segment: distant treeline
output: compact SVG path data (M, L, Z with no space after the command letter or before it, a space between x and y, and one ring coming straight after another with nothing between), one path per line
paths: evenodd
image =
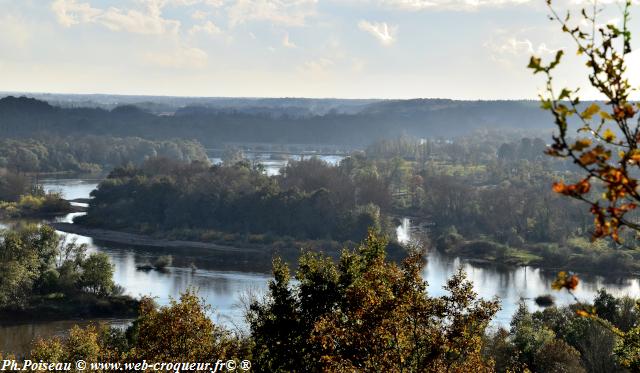
M196 141L179 139L175 140L153 141L135 137L121 138L106 136L84 135L86 136L52 137L45 137L25 139L0 139L0 168L5 168L19 172L98 172L105 168L109 169L129 162L140 163L149 158L160 157L188 162L193 161L207 161L207 155L201 144Z
M322 115L301 116L297 114L279 111L254 111L200 107L188 107L178 110L174 115L164 116L152 114L136 106L121 106L110 111L97 108L59 108L35 99L10 97L0 98L0 137L29 137L64 133L78 135L107 135L121 137L135 136L153 139L188 138L197 139L208 147L225 142L256 142L365 145L379 139L397 136L403 134L419 137L455 136L469 133L478 128L542 130L548 122L547 114L539 110L537 103L532 101L476 101L422 100L386 101L370 103L356 113L330 111Z

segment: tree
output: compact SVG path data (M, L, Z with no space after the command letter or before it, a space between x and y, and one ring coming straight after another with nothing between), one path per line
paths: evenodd
M234 359L238 360L250 358L246 339L230 332L223 327L214 325L209 316L209 307L190 290L181 295L180 300L173 300L169 306L159 307L149 298L143 298L140 303L139 316L126 331L104 325L90 325L84 328L74 326L67 337L55 337L48 339L39 339L33 346L29 357L36 361L41 360L48 363L71 362L71 368L75 368L73 362L81 359L88 363L97 362L150 362L179 363L194 362L203 363L209 361Z
M631 1L627 0L622 9L622 26L618 27L614 23L599 24L599 15L602 11L595 1L591 10L581 9L582 19L574 22L571 14L561 17L551 5L551 0L547 0L551 13L551 19L557 21L575 43L578 55L585 56L589 82L605 99L604 103L582 103L576 89L563 88L558 92L554 89L552 72L559 64L564 52L558 51L553 61L543 64L540 58L532 56L528 67L546 76L546 93L541 95L542 107L552 113L558 133L553 136L553 143L547 151L549 155L572 160L583 172L579 181L570 183L556 182L553 187L554 191L588 203L594 218L594 229L592 237L596 239L607 237L620 244L623 240L621 236L623 228L630 228L637 233L640 229L640 224L632 212L636 210L640 197L638 186L637 169L640 165L640 124L639 120L640 104L629 100L633 89L628 81L626 58L631 52L631 32L629 28ZM621 339L615 350L616 355L623 366L634 371L640 370L640 326L635 326L625 332L612 325L596 313L598 308L603 317L611 317L615 312L615 304L601 295L597 307L588 307L578 303L577 314L596 322ZM554 288L567 290L571 293L578 283L577 277L561 272L554 284Z
M90 255L87 259L82 262L81 266L82 272L80 280L80 286L89 290L89 291L99 295L107 295L111 293L115 285L113 281L113 267L107 254L103 253L95 253Z
M583 172L581 180L573 183L556 182L553 187L554 191L588 203L595 222L593 238L610 237L617 242L621 242L620 229L625 226L640 231L640 224L628 215L638 207L640 195L637 189L639 180L633 175L640 162L640 127L637 121L640 105L629 100L632 89L626 75L627 68L625 58L631 51L631 34L629 27L631 1L627 0L623 9L622 28L612 24L600 25L598 16L602 11L595 2L591 10L582 9L582 21L574 22L570 12L562 18L551 5L551 0L547 0L551 10L551 18L559 22L563 32L567 33L576 44L578 54L584 56L589 70L588 78L591 84L605 99L604 105L595 102L582 104L577 89L562 88L558 93L554 88L552 71L559 65L564 52L558 51L554 60L545 65L540 58L532 56L528 67L536 74L540 73L546 76L546 93L541 95L542 107L552 113L558 133L553 136L553 143L547 151L549 155L572 160Z
M133 336L133 349L129 352L128 357L136 361L144 360L170 362L200 362L225 358L231 358L239 355L240 343L234 336L225 329L213 324L209 314L210 308L190 290L182 294L179 301L172 300L169 306L158 308L151 298L143 298L140 307L140 314L129 333Z
M53 229L45 225L38 227L34 225L28 225L17 229L0 233L0 274L0 308L10 306L19 308L24 306L36 287L42 283L42 275L52 267L58 251L59 238Z
M459 272L449 280L446 288L450 294L436 299L426 294L426 285L421 275L425 260L418 250L413 251L401 265L385 260L386 241L370 232L365 242L356 251L345 250L337 265L330 259L319 254L307 253L300 260L295 285L291 283L288 267L277 259L274 264L274 280L270 283L267 299L254 301L250 307L248 318L254 343L253 356L257 371L283 372L288 371L401 371L414 372L421 371L441 372L491 371L491 362L482 358L481 347L485 328L498 309L498 301L485 301L477 298L463 272Z

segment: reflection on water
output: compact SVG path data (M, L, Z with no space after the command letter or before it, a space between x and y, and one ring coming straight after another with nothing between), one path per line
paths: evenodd
M126 289L126 293L134 296L149 295L156 298L158 303L166 304L190 287L197 289L199 294L214 310L212 317L217 322L233 327L238 326L243 327L243 311L241 305L243 296L249 293L259 294L265 290L269 275L271 254L213 252L201 249L169 249L137 247L95 241L87 236L67 235L88 244L91 251L105 252L111 258L115 268L114 281ZM461 267L465 270L477 293L484 298L500 297L502 307L493 324L507 326L521 299L525 300L531 309L538 309L533 300L536 296L547 293L552 294L560 305L572 303L572 298L565 292L555 292L550 287L554 274L527 267L505 269L494 266L479 266L456 258L446 257L434 251L429 251L424 273L430 295L437 296L445 294L443 287L447 279ZM22 325L15 327L0 327L0 350L24 351L24 347L36 336L48 336L61 333L77 321ZM595 276L584 277L575 293L580 300L592 300L597 290L604 287L615 295L640 296L640 285L637 279L608 279ZM95 185L97 181L69 180L48 181L44 182L47 189L58 189L68 198L86 198ZM173 267L164 272L152 271L146 272L137 270L135 266L151 262L159 256L168 254L174 255ZM399 241L409 242L414 232L409 219L404 219L397 230ZM75 213L59 219L70 222ZM192 264L198 268L192 272Z
M549 294L553 295L558 305L567 305L576 301L565 291L555 291L551 289L551 284L555 276L553 272L546 273L539 269L524 267L504 269L495 266L479 267L456 258L445 257L434 251L429 253L427 265L424 271L425 278L429 285L428 292L433 296L438 296L447 293L442 288L446 281L458 268L462 267L473 284L475 290L482 298L489 299L497 295L500 299L502 308L495 318L494 325L508 326L511 318L517 308L518 303L522 300L526 302L530 310L539 310L533 299L537 296L544 294ZM626 295L634 297L640 297L640 288L638 279L629 278L612 281L599 276L581 277L581 283L574 293L580 300L591 301L596 294L597 290L604 287L610 292L618 296Z
M61 193L64 198L70 200L82 198L89 198L90 192L95 189L100 180L98 179L45 179L40 182L45 190L44 191Z
M249 152L245 154L246 159L260 164L264 166L265 172L268 176L280 175L280 169L286 166L290 160L294 160L298 161L302 159L303 155L299 154L282 155L281 157L274 154L266 153L253 153ZM346 157L337 155L315 155L315 157L324 161L331 165L337 165ZM223 162L221 157L213 157L208 159L214 164L220 164ZM309 159L310 155L305 155L305 159Z
M410 230L411 226L409 218L404 218L402 219L401 224L396 229L396 234L398 242L402 243L403 244L409 243L411 238L411 234Z
M154 297L159 304L164 305L169 303L170 299L179 297L181 293L190 288L196 289L201 297L214 308L213 320L230 326L241 325L243 318L243 311L241 307L241 300L244 295L263 291L269 278L267 274L261 273L232 271L215 261L207 260L208 258L195 255L191 253L176 258L174 266L164 271L137 271L136 266L153 261L160 253L140 252L138 250L110 248L100 245L98 249L108 254L115 266L114 281L124 287L127 294L137 297L147 295ZM194 271L189 267L192 262L199 268Z

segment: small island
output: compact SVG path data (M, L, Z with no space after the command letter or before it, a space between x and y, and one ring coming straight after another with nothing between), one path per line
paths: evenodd
M259 166L243 160L213 166L200 162L188 163L151 158L139 166L127 166L114 169L92 194L87 214L76 218L73 224L56 224L56 228L114 242L123 241L136 245L210 248L214 250L232 250L298 252L303 247L339 254L345 243L360 241L371 228L392 238L395 227L390 216L382 212L381 205L387 205L389 196L383 178L367 177L354 178L344 167L335 167L315 158L302 161L292 161L284 168L281 176L267 176ZM402 247L394 242L391 251L396 253L405 252Z

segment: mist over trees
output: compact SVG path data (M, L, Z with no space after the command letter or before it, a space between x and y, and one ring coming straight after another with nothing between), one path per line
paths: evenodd
M207 147L226 142L249 142L331 144L362 146L386 137L393 137L403 134L419 137L452 136L467 134L475 129L486 128L524 129L542 131L548 118L533 101L469 101L437 100L407 100L374 102L366 105L356 112L342 112L335 110L319 114L299 115L287 112L275 114L269 111L256 111L228 108L223 110L207 107L185 107L167 115L155 115L135 106L120 106L110 110L95 108L62 108L52 106L45 102L27 98L6 97L0 100L0 137L27 137L39 135L106 135L120 137L141 137L151 139L169 139L178 138L197 139Z

